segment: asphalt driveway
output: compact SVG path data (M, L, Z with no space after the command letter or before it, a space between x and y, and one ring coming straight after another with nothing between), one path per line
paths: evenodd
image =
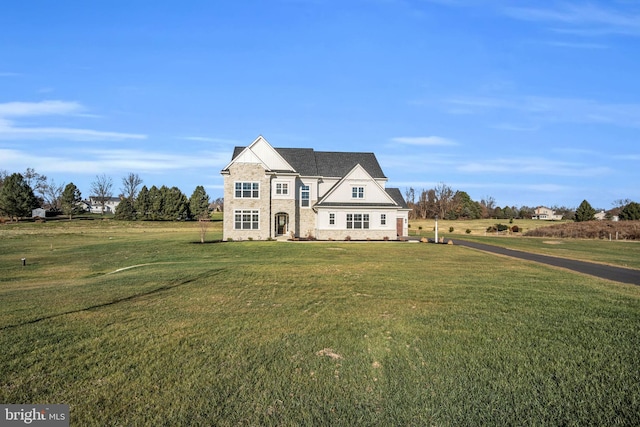
M581 261L537 254L499 247L491 245L461 240L454 240L453 244L493 253L541 263L571 270L609 280L636 285L640 285L640 270L626 268Z

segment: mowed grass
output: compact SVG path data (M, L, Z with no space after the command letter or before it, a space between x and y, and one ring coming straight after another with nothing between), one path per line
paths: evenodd
M4 403L68 403L71 407L72 425L594 425L640 425L640 288L454 246L390 242L235 242L200 244L197 223L121 223L113 221L89 221L73 223L22 224L0 227L0 401ZM213 223L207 241L219 239L219 223Z

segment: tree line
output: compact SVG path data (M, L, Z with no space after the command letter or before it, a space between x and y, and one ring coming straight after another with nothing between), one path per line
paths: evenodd
M501 219L532 218L535 212L535 207L523 206L497 206L494 197L487 196L476 202L464 191L454 190L444 183L440 183L433 188L417 191L412 187L405 189L405 200L410 210L409 219L424 219L436 217L449 220L468 219L486 219L490 218ZM580 221L594 220L596 212L585 199L577 209L561 206L551 206L550 208L565 219ZM640 204L627 199L613 201L614 208L607 212L608 219L616 216L621 220L640 220Z
M120 201L115 212L115 218L126 220L180 220L206 217L209 213L209 197L203 186L197 186L189 199L177 188L164 186L147 188L138 174L130 173L121 179L122 184L118 197ZM72 182L68 184L57 184L53 181L29 167L23 174L19 173L9 174L5 171L0 171L0 214L7 216L12 220L31 215L32 210L40 207L72 217L83 212L81 191ZM100 205L103 215L106 202L113 197L113 179L104 174L95 177L91 184L91 198ZM220 198L214 202L221 207L224 199Z

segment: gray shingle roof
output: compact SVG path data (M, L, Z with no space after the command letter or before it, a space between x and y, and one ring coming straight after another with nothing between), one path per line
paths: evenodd
M401 191L397 188L385 188L386 191L397 204L403 208L408 209L408 207L403 196L402 195Z
M344 176L359 163L374 179L386 178L374 154L375 153L351 152L326 152L316 151L306 148L274 148L278 153L294 168L296 172L303 176L318 176L340 178ZM235 147L232 159L234 159L247 147Z

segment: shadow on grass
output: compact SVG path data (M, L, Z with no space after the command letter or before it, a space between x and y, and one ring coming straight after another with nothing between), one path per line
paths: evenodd
M98 309L115 305L124 302L132 301L144 297L156 294L181 287L203 278L218 274L225 269L216 269L214 270L209 270L195 277L191 278L172 284L164 286L145 292L132 295L107 302L98 304L83 308L45 316L20 323L0 327L0 331L12 329L19 327L33 324L71 314L80 313Z
M215 244L219 243L223 243L223 240L219 239L220 240L214 240L202 242L198 241L193 241L189 243L191 244L200 245Z

